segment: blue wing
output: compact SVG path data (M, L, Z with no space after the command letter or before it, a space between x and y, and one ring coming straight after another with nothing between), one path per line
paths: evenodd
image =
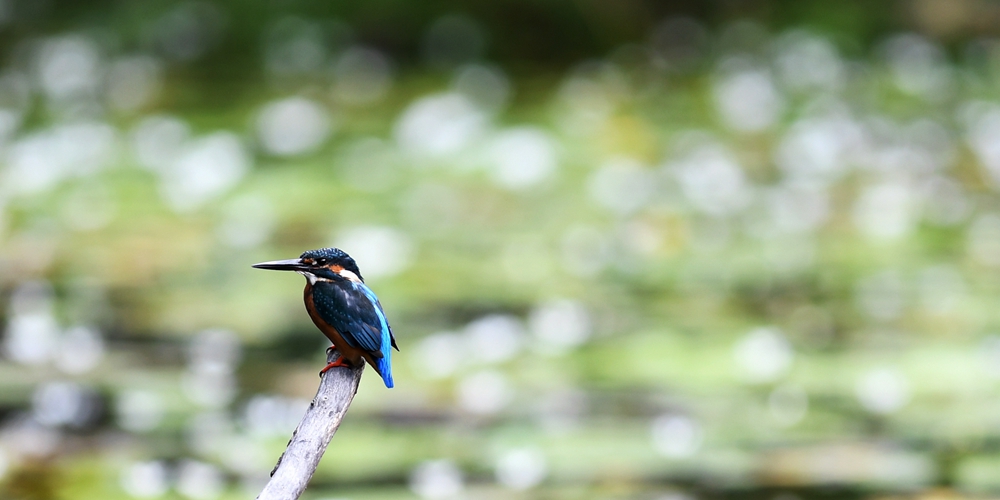
M365 284L346 281L319 281L313 285L313 299L317 312L323 320L335 328L351 346L368 351L376 360L378 369L387 387L393 386L390 362L391 349L395 346L395 341L381 306L375 294Z

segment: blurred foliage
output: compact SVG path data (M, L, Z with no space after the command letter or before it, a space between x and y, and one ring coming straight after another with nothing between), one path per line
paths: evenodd
M953 498L996 493L1000 363L1000 218L996 192L1000 176L1000 58L995 5L977 0L665 2L316 2L88 2L0 1L0 263L0 499L246 498L257 493L317 385L325 341L303 311L300 277L252 270L249 265L335 244L353 255L386 309L402 350L393 358L397 387L390 391L369 374L305 498L640 498L644 499Z

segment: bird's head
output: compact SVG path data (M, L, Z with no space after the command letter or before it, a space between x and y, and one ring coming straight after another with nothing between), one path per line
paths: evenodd
M319 281L339 281L346 280L358 282L363 282L363 279L355 261L345 252L337 248L323 248L315 250L310 250L302 253L298 259L272 261L255 264L252 267L261 269L291 271L297 272L305 276L312 283Z

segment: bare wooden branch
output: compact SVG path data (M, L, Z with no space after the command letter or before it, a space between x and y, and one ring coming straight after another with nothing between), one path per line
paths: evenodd
M350 368L333 368L323 375L317 393L293 434L286 449L271 473L271 478L256 500L296 500L304 492L324 453L346 413L356 393L364 367L362 362L361 366ZM329 351L327 360L331 362L340 355L335 351Z

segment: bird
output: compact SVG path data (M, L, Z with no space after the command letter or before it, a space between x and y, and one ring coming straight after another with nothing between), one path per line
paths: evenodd
M304 302L307 312L316 326L332 343L339 354L338 359L330 363L320 372L321 376L332 368L342 366L357 366L366 362L377 371L387 388L392 388L394 383L391 371L391 351L398 348L385 314L377 296L366 284L354 259L339 248L322 248L304 252L296 259L270 261L251 265L255 268L268 270L293 271L305 276Z

